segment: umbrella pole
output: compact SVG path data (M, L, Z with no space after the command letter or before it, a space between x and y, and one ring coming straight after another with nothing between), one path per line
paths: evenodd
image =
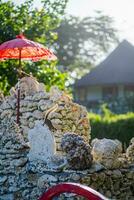
M20 113L20 80L18 78L18 84L17 97L17 120L16 121L19 126L20 119L19 121Z
M17 97L17 117L16 121L19 126L20 120L20 80L19 78L18 80L18 84ZM19 66L18 73L20 79L21 74L21 49L19 49Z

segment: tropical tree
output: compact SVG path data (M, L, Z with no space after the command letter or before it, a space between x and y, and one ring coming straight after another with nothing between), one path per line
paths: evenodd
M12 39L22 31L28 38L41 43L50 47L54 42L57 38L57 34L55 30L59 25L62 17L68 0L42 0L42 8L40 9L33 7L33 0L27 0L23 3L18 6L13 3L14 2L9 1L5 2L1 0L0 1L0 44L8 40ZM66 74L62 74L56 69L55 64L57 63L51 63L43 61L38 64L35 63L31 65L31 63L23 63L23 67L27 73L28 72L31 71L39 80L43 80L46 85L50 86L50 81L48 81L47 72L48 71L51 81L51 83L55 83L57 79L57 85L62 88L64 88L64 83L66 78ZM5 62L0 62L0 88L6 93L17 81L16 69L18 62L9 60ZM52 74L55 73L55 76Z
M51 63L43 61L36 63L25 62L23 65L24 70L28 73L31 72L37 77L39 81L43 81L47 86L49 88L53 84L57 84L61 89L65 88L65 82L68 78L68 73L74 79L82 76L92 67L99 56L108 51L113 43L117 42L117 32L114 28L112 18L106 16L99 12L93 17L88 17L81 19L77 17L72 16L66 17L63 20L64 13L68 0L42 0L42 8L38 9L33 6L33 0L27 0L19 6L10 1L5 2L4 0L0 0L0 43L12 39L21 32L24 32L25 36L50 48L51 46L55 51L58 58L58 63L59 71L56 67L56 62ZM0 62L0 89L6 93L17 81L17 76L16 70L18 66L18 62L13 60L9 60L4 62ZM50 76L48 79L48 75Z
M58 39L55 44L55 46L59 60L59 65L62 66L63 72L64 70L68 70L71 72L75 72L76 76L77 77L81 76L89 70L99 58L107 52L108 52L112 45L118 42L117 31L114 27L114 22L112 18L103 14L102 12L97 11L95 15L92 17L87 17L80 19L82 18L71 16L65 17L61 24L57 30L58 35Z

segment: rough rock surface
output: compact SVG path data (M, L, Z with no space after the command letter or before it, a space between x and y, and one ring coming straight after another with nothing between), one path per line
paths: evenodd
M36 120L41 120L49 127L50 131L52 131L55 138L56 144L56 148L57 152L62 153L60 146L62 135L66 132L70 131L71 132L76 132L84 138L84 140L88 142L90 138L90 126L88 117L87 112L85 108L73 102L71 98L66 94L55 87L51 88L50 92L46 92L43 85L37 82L35 78L31 77L25 77L20 80L20 91L21 95L20 104L20 126L22 133L24 136L25 141L28 141L28 131L34 128ZM10 96L5 99L0 105L0 119L3 125L11 121L16 121L16 110L17 94L17 90L18 84L13 88L12 88L10 92Z
M63 156L61 156L56 154L52 156L47 159L47 167L50 169L63 170L67 165L67 161L65 157Z
M29 150L29 145L25 142L20 129L17 124L14 123L14 122L10 122L4 125L0 124L0 130L2 131L0 134L0 199L2 199L9 200L9 199L13 200L13 193L17 192L19 189L19 185L22 186L23 182L24 181L22 177L25 170L24 170L26 165L28 161L27 154Z
M130 146L127 151L127 163L132 162L125 168L119 166L115 169L108 169L99 163L95 162L91 165L91 161L90 147L85 141L89 142L90 130L90 126L85 108L74 103L72 101L68 96L54 87L49 93L39 88L44 86L36 84L36 80L34 80L34 84L30 82L28 87L28 82L24 84L20 85L21 92L20 109L20 122L21 126L19 126L15 123L16 119L16 87L10 91L11 95L3 99L0 104L0 200L37 200L46 189L58 183L65 182L75 182L84 184L93 188L100 192L110 199L129 200L134 200L134 172L133 149L133 139L131 142ZM28 134L29 130L36 128L36 121L42 121L43 125L46 123L52 133L54 134L56 141L57 152L62 154L60 146L62 136L67 132L71 132L71 140L67 138L63 142L63 148L68 156L68 160L70 164L75 166L75 169L79 169L83 168L82 162L87 164L89 169L78 171L80 170L73 170L66 167L66 158L62 155L55 155L47 159L47 161L37 159L33 161L29 160L28 156L30 149L28 141ZM120 154L121 148L115 148L115 153L111 153L110 147L106 156ZM71 196L67 197L63 196L61 199L77 200L81 198ZM76 132L78 135L73 136L72 132ZM90 157L86 157L89 153ZM105 161L110 161L106 159Z
M112 169L112 168L116 168L120 167L121 162L119 158L121 157L122 153L122 146L121 142L117 140L113 140L104 138L105 139L94 139L92 142L92 153L94 161L96 161L102 164L107 168Z
M23 98L27 96L35 94L37 92L43 92L44 90L44 86L43 84L38 82L36 79L37 78L35 78L31 76L32 77L24 77L21 79L20 79L19 83L17 83L16 87L15 85L14 91L17 91L19 85L20 89L20 93L22 99ZM12 96L12 92L13 90L11 90L10 93Z
M66 157L69 165L71 169L76 169L78 170L90 168L90 167L92 163L91 149L88 143L85 142L82 137L77 135L78 134L70 133L65 133L63 137L61 143L62 150L66 153Z
M0 105L4 100L4 96L1 90L0 92Z
M128 160L129 161L134 164L134 138L132 138L130 142L130 144L126 151L126 156Z

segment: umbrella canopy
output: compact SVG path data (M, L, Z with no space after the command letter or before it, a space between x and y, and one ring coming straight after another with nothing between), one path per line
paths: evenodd
M21 35L16 36L16 39L11 40L3 43L3 44L0 45L0 58L1 60L6 59L21 59L28 60L37 61L41 59L50 60L55 60L56 58L56 56L48 49L42 45L38 43L27 39L24 35L20 34Z

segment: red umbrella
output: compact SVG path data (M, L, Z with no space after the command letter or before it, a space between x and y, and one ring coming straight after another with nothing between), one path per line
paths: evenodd
M15 39L5 42L4 43L0 45L0 59L18 59L20 60L20 64L19 67L21 67L21 59L28 60L37 61L41 59L50 60L55 60L56 58L56 56L48 49L42 45L38 43L27 39L24 35L21 34L16 36L16 39Z
M48 49L42 45L36 42L29 40L22 34L16 36L16 39L11 40L3 43L3 44L0 45L0 60L11 59L19 59L19 69L21 73L21 60L28 60L37 61L42 59L47 60L56 60L56 56ZM19 107L20 91L18 87L18 93L17 110L17 122L19 125Z

